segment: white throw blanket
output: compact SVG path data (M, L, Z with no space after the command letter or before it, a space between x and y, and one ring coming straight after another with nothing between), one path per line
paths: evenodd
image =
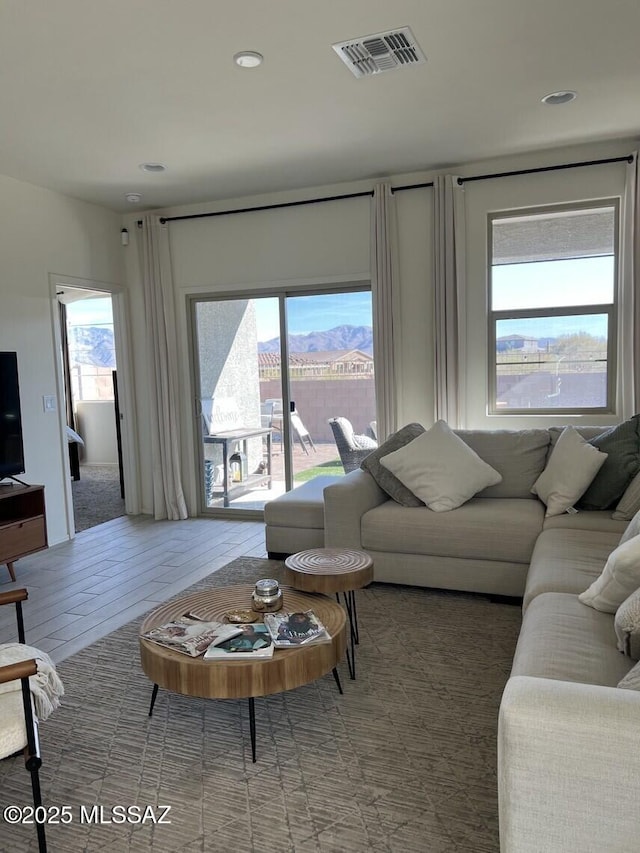
M61 680L58 675L54 664L49 655L34 647L18 643L0 644L0 667L35 658L38 670L36 675L29 677L30 688L33 699L38 720L43 722L60 704L60 697L64 695L64 688ZM0 685L0 694L21 690L21 680L15 680Z

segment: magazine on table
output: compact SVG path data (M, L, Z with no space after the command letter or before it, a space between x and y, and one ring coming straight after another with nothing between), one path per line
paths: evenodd
M235 625L238 630L235 636L224 639L209 646L204 655L204 660L242 659L246 660L258 658L268 658L273 656L274 646L270 633L263 623L252 624Z
M331 637L322 623L312 610L307 611L272 613L264 614L264 622L268 628L276 648L287 648L312 642L325 642L330 641Z
M151 629L141 636L146 639L192 657L203 655L211 644L221 642L241 633L241 626L225 624L217 621L206 621L192 613L187 613L172 621Z

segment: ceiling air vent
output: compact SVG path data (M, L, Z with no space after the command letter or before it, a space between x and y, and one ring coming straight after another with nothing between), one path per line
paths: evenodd
M331 45L334 50L355 76L359 78L397 69L407 66L426 63L426 58L408 26L397 29Z

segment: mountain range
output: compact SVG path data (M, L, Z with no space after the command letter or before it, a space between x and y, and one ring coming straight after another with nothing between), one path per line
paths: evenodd
M322 352L336 350L345 350L358 349L369 354L373 354L373 343L372 328L368 326L341 325L331 329L322 331L314 331L304 334L291 334L288 339L290 352ZM280 338L276 337L266 341L258 342L258 352L280 352Z
M86 364L99 367L116 368L113 328L106 326L72 326L69 331L69 350L72 361L78 364Z
M358 349L369 354L373 353L372 327L367 326L341 325L325 331L314 331L304 334L289 335L289 351L300 353ZM102 367L115 368L114 336L112 328L99 326L78 326L70 328L69 347L72 360L78 364L86 364ZM277 337L263 342L258 342L258 352L280 352L280 341Z

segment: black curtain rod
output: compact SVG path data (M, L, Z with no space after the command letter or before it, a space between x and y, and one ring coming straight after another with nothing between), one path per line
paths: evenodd
M395 193L403 191L410 190L425 188L433 187L435 182L431 181L429 182L421 183L409 185L404 185L396 187L391 187L391 192L395 194Z
M257 206L198 214L186 215L170 217L161 217L161 223L176 221L204 218L227 215L285 208L353 198L366 197L373 197L373 191L365 191L355 193L287 202Z
M361 192L266 205L204 213L160 218L162 224L173 221L180 221L243 213L286 208L347 199L373 196L373 190ZM460 176L457 180L459 185L489 179L524 175L621 162L632 163L635 156L631 154L619 157L595 160L528 169L480 175L464 178ZM391 188L392 193L410 190L433 187L435 183L429 182L406 185ZM142 227L142 220L137 220L138 227Z
M480 175L464 178L459 176L458 181L458 185L483 180L531 174L556 171L568 169L622 162L632 163L634 159L634 155L625 155L625 156L580 162L528 169Z

